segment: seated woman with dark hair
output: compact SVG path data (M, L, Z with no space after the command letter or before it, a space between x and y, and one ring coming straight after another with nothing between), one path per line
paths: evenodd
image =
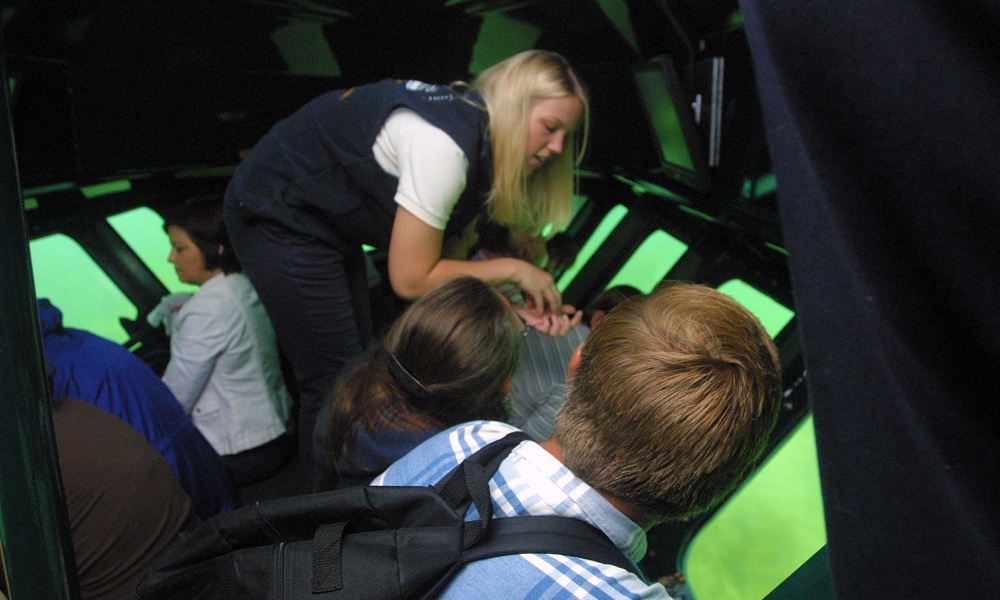
M294 451L294 442L286 432L291 400L283 379L274 332L263 305L230 249L222 214L221 200L201 199L189 203L165 225L172 247L169 258L182 282L198 285L200 289L170 318L171 358L162 378L198 428L223 459L235 486L240 487L270 477L290 459Z
M510 304L484 282L468 276L445 282L410 305L389 330L384 341L372 348L353 369L347 369L340 383L326 399L320 413L314 439L314 451L318 489L329 489L367 482L421 442L449 426L474 419L505 419L504 401L518 358L522 337L520 323Z

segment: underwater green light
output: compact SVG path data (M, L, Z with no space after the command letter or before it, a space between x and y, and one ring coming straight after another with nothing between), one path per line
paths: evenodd
M129 180L116 181L80 187L80 190L86 199L90 199L109 194L123 192L131 190L131 184Z
M682 211L707 221L714 223L718 221L717 219L706 214L688 207L682 205L677 207Z

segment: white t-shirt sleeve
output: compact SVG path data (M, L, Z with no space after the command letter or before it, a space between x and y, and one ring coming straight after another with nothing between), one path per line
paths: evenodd
M376 160L383 169L400 179L394 201L428 225L439 230L444 230L455 204L465 188L468 159L454 140L442 130L432 125L410 109L400 108L392 112L377 137L373 149Z

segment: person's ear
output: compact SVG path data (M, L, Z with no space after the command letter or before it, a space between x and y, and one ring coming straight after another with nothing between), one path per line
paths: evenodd
M509 394L512 388L512 380L508 378L503 385L502 390L503 394L505 395Z
M588 324L591 329L592 330L597 327L600 322L606 317L607 313L602 310L596 310L592 313L590 321Z
M221 256L224 254L225 250L225 249L224 245L220 244L218 246L218 255Z
M568 365L567 386L570 380L578 368L581 358L582 350L585 342L578 345L571 357Z

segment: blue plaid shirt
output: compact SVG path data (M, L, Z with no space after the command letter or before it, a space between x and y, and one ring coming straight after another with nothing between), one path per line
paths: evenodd
M450 582L441 599L508 600L512 598L551 599L574 598L625 599L670 598L661 584L647 585L631 573L616 567L578 558L543 554L525 554L487 559L469 564ZM617 510L592 488L534 442L525 441L513 450L491 481L495 517L538 515L558 515L581 519L603 530L629 558L637 563L646 553L646 535L642 529ZM460 462L483 446L515 430L505 423L478 421L450 428L425 442L395 463L374 481L374 485L403 485L424 486L434 484Z

